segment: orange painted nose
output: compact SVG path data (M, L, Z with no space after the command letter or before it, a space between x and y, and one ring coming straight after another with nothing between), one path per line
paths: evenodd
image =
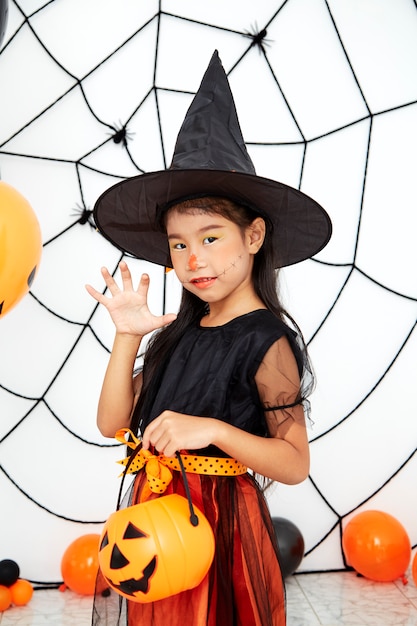
M191 270L194 271L197 269L197 258L195 254L191 254L189 259L188 264Z

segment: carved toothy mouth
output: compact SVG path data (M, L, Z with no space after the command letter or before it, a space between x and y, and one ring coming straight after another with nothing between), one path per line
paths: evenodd
M150 580L156 569L157 563L157 556L155 555L142 572L143 576L138 579L131 578L116 584L109 579L109 581L113 587L113 588L118 589L125 594L128 595L134 596L136 592L148 593Z

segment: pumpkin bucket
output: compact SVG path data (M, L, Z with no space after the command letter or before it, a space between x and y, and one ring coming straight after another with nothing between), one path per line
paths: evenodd
M181 462L181 468L185 483L187 498L177 494L164 496L115 511L106 522L101 535L98 559L101 571L110 587L127 599L142 603L148 603L168 597L197 586L203 579L207 573L213 560L215 544L212 528L203 513L192 504L185 472Z

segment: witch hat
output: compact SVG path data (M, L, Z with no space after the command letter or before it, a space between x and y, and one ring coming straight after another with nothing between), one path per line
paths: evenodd
M172 267L166 234L161 231L157 217L164 208L186 199L207 196L225 197L239 204L249 207L265 219L272 231L275 267L282 267L299 262L317 254L329 241L332 229L330 219L322 207L307 195L289 186L257 175L243 139L230 86L217 52L215 51L197 92L188 110L178 135L170 169L143 174L117 183L100 196L94 207L94 217L98 230L119 249L138 258L168 267Z

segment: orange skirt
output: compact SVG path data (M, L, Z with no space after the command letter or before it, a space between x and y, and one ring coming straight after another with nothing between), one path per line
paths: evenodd
M206 577L196 588L150 604L127 601L113 591L108 598L96 593L93 612L93 625L120 626L241 626L285 626L285 591L278 560L278 549L274 530L265 499L257 483L251 475L247 474L235 477L227 477L187 474L193 503L204 512L214 531L216 546L214 560ZM129 504L137 503L146 480L145 471L140 471L135 480ZM173 480L164 495L171 493L185 495L181 473L174 472Z

